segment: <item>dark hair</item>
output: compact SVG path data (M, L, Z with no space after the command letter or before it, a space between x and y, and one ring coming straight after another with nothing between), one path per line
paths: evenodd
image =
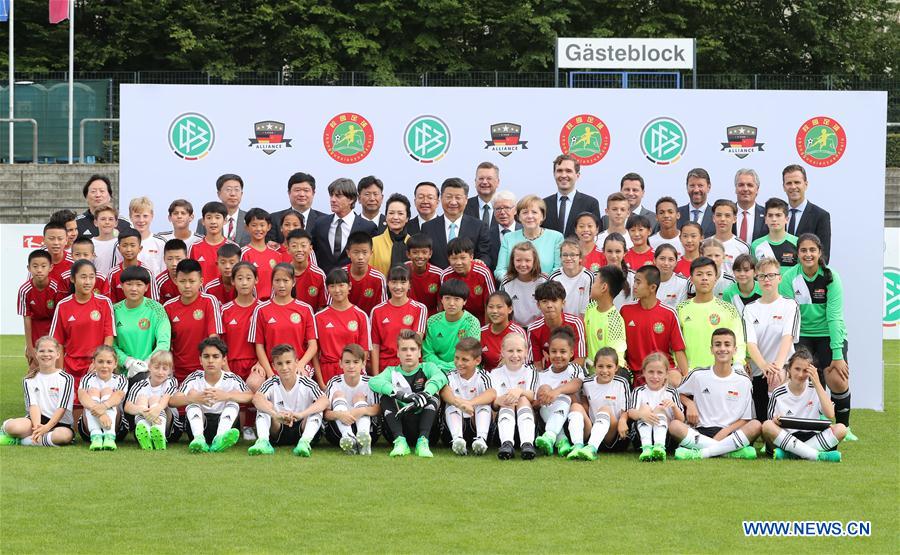
M647 229L652 230L653 227L647 217L642 215L635 215L633 214L627 219L626 224L626 229L630 230L636 227L642 227Z
M658 199L655 204L655 210L658 211L660 205L665 203L669 203L675 206L677 211L678 205L677 201L673 198L669 196L663 196Z
M174 211L176 209L180 207L185 208L188 213L192 215L194 210L192 204L188 200L184 199L176 199L170 203L168 210L168 214L171 215Z
M46 235L47 231L52 230L60 230L66 233L65 222L51 220L43 226L43 234Z
M646 265L639 268L634 272L637 274L642 274L647 281L649 285L656 286L657 290L661 281L660 270L656 266L650 265Z
M83 267L88 266L96 273L96 267L93 262L87 259L79 259L73 263L70 269L70 279L74 284L74 280L77 274Z
M306 239L312 243L313 241L312 235L305 229L299 229L299 228L290 231L287 236L286 239L289 244L292 239Z
M102 181L106 186L107 191L110 196L112 196L113 192L111 183L110 179L106 176L98 174L92 174L88 179L83 187L83 197L86 198L88 193L88 190L91 184L96 181Z
M371 236L369 233L361 231L351 232L348 237L347 242L345 247L348 252L351 247L358 245L367 245L371 250L373 247L373 241Z
M223 356L223 357L227 356L228 348L226 344L223 340L218 337L206 337L199 343L198 350L201 354L207 347L211 347L217 349Z
M556 339L561 339L567 342L570 348L574 349L575 345L575 339L576 339L574 331L568 326L563 325L556 328L550 333L549 343Z
M405 206L407 219L409 219L411 215L411 205L409 199L404 195L400 193L392 193L388 199L385 203L385 215L391 203L398 202Z
M711 179L708 171L702 168L692 168L687 174L685 183L687 183L691 177L698 178L706 180L708 184L711 184Z
M410 340L415 342L421 350L423 342L422 337L419 333L414 330L408 329L402 329L399 333L397 342L399 346L399 341L404 340Z
M469 290L468 286L464 281L457 279L449 279L441 284L439 292L440 297L448 296L460 298L464 300L467 300L469 296Z
M764 208L766 213L770 210L779 210L783 212L786 218L789 212L789 206L786 201L780 198L772 197L765 202Z
M801 345L796 348L794 353L788 358L785 364L785 370L788 370L793 364L795 360L800 359L805 360L814 366L817 364L815 357L807 347Z
M237 181L239 184L242 192L244 188L244 183L242 179L239 175L235 174L222 174L216 181L216 188L217 192L220 192L225 182L230 181Z
M590 217L593 221L598 229L601 227L601 221L593 212L585 211L580 213L576 216L574 221L576 226L581 219L585 217Z
M669 250L674 255L676 259L680 256L677 250L672 244L668 243L663 243L656 247L654 254L654 259L658 258L664 251Z
M732 201L728 199L717 199L713 204L712 208L714 214L717 207L724 206L730 208L735 216L737 215L737 205Z
M623 186L626 180L631 181L639 181L641 190L644 191L645 187L644 179L637 173L633 172L629 172L622 177L620 181L620 191Z
M164 254L167 252L181 250L187 252L187 247L186 243L182 239L174 238L167 241L166 242L163 249Z
M622 246L624 252L628 251L627 243L623 235L617 232L611 232L605 237L603 244L603 251L607 243L612 241L619 242ZM620 268L623 274L627 277L629 269L623 256L622 260L620 262ZM626 295L630 295L630 286L626 283L624 288Z
M79 235L73 242L72 249L77 245L89 244L93 252L95 249L94 243L90 237Z
M746 253L742 253L735 258L732 264L732 269L739 268L745 266L749 266L751 270L755 270L755 266L753 260L750 255ZM774 261L777 263L777 260Z
M782 171L782 176L783 180L786 174L799 171L803 176L804 181L808 180L807 179L806 169L802 166L797 164L792 164L785 167Z
M357 193L361 195L362 191L367 188L373 185L379 188L380 191L384 191L383 181L373 175L369 175L360 179L357 185Z
M295 270L292 264L284 262L282 262L275 265L272 269L271 278L270 282L274 282L274 279L277 272L281 271L287 273L293 283L295 275ZM291 294L293 295L293 291Z
M125 283L129 281L140 281L149 286L151 282L151 276L149 270L141 266L128 266L122 272L120 278L120 283Z
M443 194L447 188L460 188L464 190L465 195L468 195L469 191L469 186L462 178L456 177L444 179L440 189L441 194Z
M341 354L341 358L343 358L343 355L348 354L357 360L366 361L366 352L359 344L351 343L344 346Z
M420 187L427 186L434 188L439 198L441 192L435 183L428 181L422 181L417 184L414 189L414 197Z
M271 216L269 212L261 208L257 207L254 207L246 212L244 219L245 223L248 227L253 219L263 220L270 225L272 224L272 220Z
M513 301L509 294L505 291L501 290L497 290L488 297L487 301L489 304L492 298L496 297L503 301L506 306L511 309L513 308Z
M736 342L737 340L735 332L729 328L721 327L714 330L711 337L711 340L717 336L729 336Z
M535 289L534 294L534 298L536 302L548 300L548 301L565 300L566 298L566 291L563 285L556 281L547 281L538 285Z
M64 224L77 219L77 215L71 210L65 209L61 209L56 211L51 214L49 221L53 221L60 222Z
M178 262L176 269L176 275L183 273L187 274L196 272L202 275L202 267L198 261L189 258L187 258Z
M404 281L408 282L410 279L410 272L405 266L401 265L397 265L390 268L387 277L387 281Z
M223 218L227 218L228 214L227 208L222 202L218 201L212 201L207 203L203 205L201 213L203 218L208 214L220 214Z
M294 347L290 344L286 343L281 343L274 346L271 351L271 357L273 360L278 357L282 356L288 353L293 353L296 357L296 351Z
M52 259L50 253L44 249L35 249L29 253L28 260L28 265L35 259L40 258L44 258L48 260L52 264Z
M412 249L417 249L422 248L433 249L433 241L429 235L422 233L418 233L410 236L406 243L407 252Z
M600 358L603 357L611 358L616 366L619 366L619 361L618 354L614 348L607 346L600 348L596 353L594 359L594 366L596 367Z
M474 358L478 358L481 357L482 351L482 346L479 340L473 337L464 337L459 339L455 347L455 351L468 354Z
M626 275L619 266L607 265L600 268L597 273L597 278L607 285L611 297L616 298L624 288L628 289L626 295L630 295L630 288L627 282Z
M826 286L834 280L831 270L827 267L822 242L818 236L812 233L804 233L799 236L796 244L799 251L800 244L807 241L812 242L815 244L819 251L818 264L822 272L826 282Z
M331 285L350 284L350 280L348 272L342 268L333 268L327 275L325 281L326 286Z
M291 217L296 218L301 225L303 222L303 218L301 214L292 208L288 208L284 213L281 218L281 223L280 227L283 227L288 218Z
M216 254L218 258L225 258L236 257L240 260L242 253L241 248L236 244L226 241L216 250Z
M555 173L556 167L560 165L564 161L572 161L574 164L574 168L576 173L580 173L580 164L578 160L574 157L568 154L559 154L553 161L553 169Z
M481 169L491 169L495 171L499 177L500 170L498 166L493 163L489 161L480 162L476 168L476 172Z
M289 193L294 184L307 182L315 193L316 185L315 179L312 175L302 172L296 172L289 177L287 187Z
M690 265L690 273L692 274L696 269L708 266L712 266L718 276L718 267L715 262L710 258L704 256L700 256L692 261Z
M253 274L254 278L258 278L258 272L256 267L252 263L245 261L240 261L232 267L231 273L232 279L234 279L239 270L243 268L248 268Z
M330 183L327 189L329 195L342 196L348 198L353 205L358 199L358 192L356 186L352 180L348 178L338 178Z
M457 237L449 242L447 246L447 254L448 256L466 253L474 256L475 252L475 246L471 239L464 237Z
M137 238L139 246L142 242L142 238L140 233L132 228L128 228L120 232L117 239L117 243L121 243L125 239L132 237Z

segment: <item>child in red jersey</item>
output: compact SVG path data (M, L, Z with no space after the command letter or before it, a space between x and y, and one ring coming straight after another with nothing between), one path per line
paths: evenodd
M183 240L177 238L168 240L165 244L164 249L163 258L166 269L155 277L155 282L158 294L158 300L162 305L179 295L178 288L176 282L176 268L179 262L187 258L187 247Z
M292 265L279 262L272 271L271 298L259 304L254 312L247 338L254 343L258 362L264 371L266 380L274 375L271 353L275 346L284 343L294 346L297 353L297 371L302 376L311 377L311 363L319 348L317 328L312 308L307 304L294 298L292 294L295 276Z
M36 249L29 254L27 267L30 277L23 283L18 292L17 307L18 314L23 317L25 341L25 357L30 370L34 370L38 367L34 347L37 339L49 334L56 304L62 288L54 279L50 278L51 262L51 256L46 250Z
M419 233L409 237L406 244L409 261L404 264L410 271L410 298L424 304L427 308L429 317L442 310L439 304L439 294L442 269L430 263L433 250L433 245L431 237L425 234Z
M576 216L575 225L575 231L582 257L582 265L591 272L596 274L599 269L607 264L606 258L596 241L599 230L600 223L596 216L591 212L582 212Z
M509 294L504 291L496 291L488 299L486 310L487 323L481 328L482 360L482 368L487 372L499 367L502 355L502 344L505 337L511 333L520 334L522 338L526 339L526 331L520 326L511 320L513 313L513 303Z
M452 279L457 279L465 283L469 290L469 296L464 307L465 310L475 316L482 325L485 323L485 309L488 297L495 292L495 288L492 273L483 262L475 260L475 248L473 243L470 239L463 237L458 237L448 243L448 258L450 265L442 274L442 283Z
M59 283L66 282L62 274L71 268L73 261L72 256L66 251L65 247L67 240L67 234L65 224L57 221L51 221L44 226L43 233L43 245L46 250L51 256L51 268L49 276Z
M335 268L327 275L326 284L333 303L315 315L317 329L321 331L319 352L314 361L317 381L323 390L329 380L342 372L340 366L341 354L344 346L354 342L359 345L366 351L371 351L371 339L369 319L365 312L351 303L348 296L352 289L351 278L343 268Z
M213 295L222 304L232 301L236 297L237 293L232 280L232 271L234 267L241 259L242 249L235 244L230 242L226 242L221 245L217 251L217 261L218 277L212 280L207 280L204 286L204 292Z
M329 304L325 282L325 273L314 263L313 240L308 231L301 229L296 229L289 232L286 240L291 258L286 262L293 264L295 274L294 293L296 298L310 305L315 313Z
M277 246L276 251L278 251L282 258L281 262L292 263L293 257L290 251L289 242L289 236L292 231L303 229L300 219L300 215L292 210L283 215L280 228L281 236L284 237L284 243ZM278 244L273 241L268 244L271 246Z
M72 262L83 259L91 261L93 264L95 258L94 245L93 241L89 238L84 236L80 236L74 240L71 252ZM67 269L62 274L62 281L58 281L61 290L59 300L73 292L71 284L71 270ZM95 277L94 293L106 296L109 288L107 278L102 274L98 272Z
M397 340L402 329L410 329L424 335L427 318L427 308L422 304L409 298L408 294L410 287L409 270L402 266L394 266L388 274L388 286L391 296L389 300L376 306L371 313L372 363L372 375L376 375L389 366L399 365L397 354Z
M75 384L79 383L91 364L94 352L99 345L112 345L115 334L114 319L112 304L108 298L94 293L96 270L90 260L80 260L73 264L71 271L72 281L75 287L73 294L58 302L49 333L63 346L63 367L74 379ZM80 404L75 398L75 404L80 410Z
M627 252L624 257L625 262L631 270L635 270L645 265L652 265L654 261L654 251L648 243L648 238L652 231L652 226L649 220L646 216L638 215L633 215L628 218L626 226L633 245Z
M583 366L586 353L584 327L583 322L580 317L563 312L566 294L565 289L558 281L548 281L538 286L535 291L535 299L543 316L527 327L527 336L533 362L536 369L541 370L548 367L550 339L551 335L556 328L563 326L571 327L574 337L573 354L573 362L579 366Z
M122 271L126 268L132 266L146 267L138 258L142 248L141 236L139 232L129 229L120 233L118 238L117 249L122 262L114 267L107 278L107 295L114 304L125 299L125 295L122 288L121 277ZM146 290L145 297L155 300L159 297L154 283L152 280L150 286Z
M197 345L206 338L223 334L220 303L211 295L202 292L202 267L196 260L186 259L178 263L176 270L176 281L180 295L163 304L171 323L171 346L174 362L174 376L180 383L201 365Z
M351 263L344 268L349 274L351 286L349 296L349 301L370 316L375 306L387 301L385 276L369 264L373 251L373 244L371 236L364 232L354 232L347 238L346 251Z
M277 264L283 261L283 255L268 246L265 239L271 228L271 217L268 212L260 208L252 208L245 214L245 223L251 238L250 243L241 249L241 260L250 262L256 267L259 279L257 289L258 298L263 301L268 300L271 295L271 279L272 269Z
M680 233L680 241L684 251L675 268L675 273L679 274L689 279L691 273L690 268L691 262L700 256L700 245L703 239L703 233L701 225L695 222L688 222L682 225Z
M223 233L224 223L228 213L225 205L220 202L215 201L204 204L202 211L202 220L206 233L203 239L189 245L187 254L189 258L193 259L200 263L204 280L208 282L217 277L217 250L227 240Z

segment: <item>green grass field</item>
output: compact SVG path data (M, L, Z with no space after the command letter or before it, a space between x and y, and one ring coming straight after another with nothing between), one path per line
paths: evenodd
M900 368L900 342L885 342L887 411L854 411L852 424L861 442L841 445L845 460L842 464L724 460L639 464L635 453L603 457L595 463L577 463L557 459L499 462L492 451L484 458L456 458L449 450L437 449L435 459L390 460L382 444L370 458L348 457L330 447L315 448L312 459L295 458L283 447L271 458L249 458L243 442L226 454L191 456L183 440L165 452L141 452L131 438L116 452L89 452L83 443L60 449L8 447L0 451L0 549L3 553L68 552L539 552L714 552L744 550L764 551L875 553L896 552L900 543L900 464L897 373ZM870 538L745 538L742 520L871 520ZM21 338L4 336L0 342L0 418L23 414Z

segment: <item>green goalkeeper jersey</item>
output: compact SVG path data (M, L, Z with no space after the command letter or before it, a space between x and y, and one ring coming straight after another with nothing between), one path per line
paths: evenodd
M843 344L847 337L843 311L843 292L841 279L835 271L829 269L830 279L820 267L812 278L803 273L802 266L797 265L784 272L779 290L783 296L794 299L799 303L800 318L800 336L817 337L829 337L832 351L832 360L843 360Z
M423 361L432 362L445 372L453 370L455 366L454 361L455 348L458 340L464 337L473 337L481 341L481 324L475 316L464 310L462 317L453 322L448 322L443 311L428 318L423 346Z
M620 366L625 366L625 352L627 347L624 321L618 310L613 305L608 311L602 312L597 309L597 303L593 301L587 305L584 318L587 353L587 360L592 363L598 350L604 347L610 347L614 349L618 356Z
M720 299L714 297L710 302L699 303L692 299L681 302L677 307L677 314L681 326L689 369L712 366L715 360L711 350L711 340L713 331L718 328L727 328L733 331L736 337L736 351L733 362L744 366L746 357L746 346L742 319L735 306Z
M400 366L391 366L368 380L369 387L372 391L381 395L388 396L403 392L410 393L426 393L436 396L443 386L447 384L447 378L444 372L434 364L424 361L411 371L407 372Z
M156 350L170 350L171 332L171 326L166 312L161 304L151 299L144 298L139 306L133 309L127 308L125 300L116 303L113 307L116 335L114 341L114 347L118 357L119 366L123 367L128 356L146 361Z

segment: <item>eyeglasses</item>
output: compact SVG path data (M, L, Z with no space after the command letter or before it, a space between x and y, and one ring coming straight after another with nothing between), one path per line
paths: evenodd
M509 212L514 210L514 208L513 207L499 206L494 206L494 211L497 212Z
M766 274L761 274L757 275L757 279L760 281L773 281L777 278L780 277L780 273L768 273Z
M579 258L581 255L578 253L562 253L560 258Z

